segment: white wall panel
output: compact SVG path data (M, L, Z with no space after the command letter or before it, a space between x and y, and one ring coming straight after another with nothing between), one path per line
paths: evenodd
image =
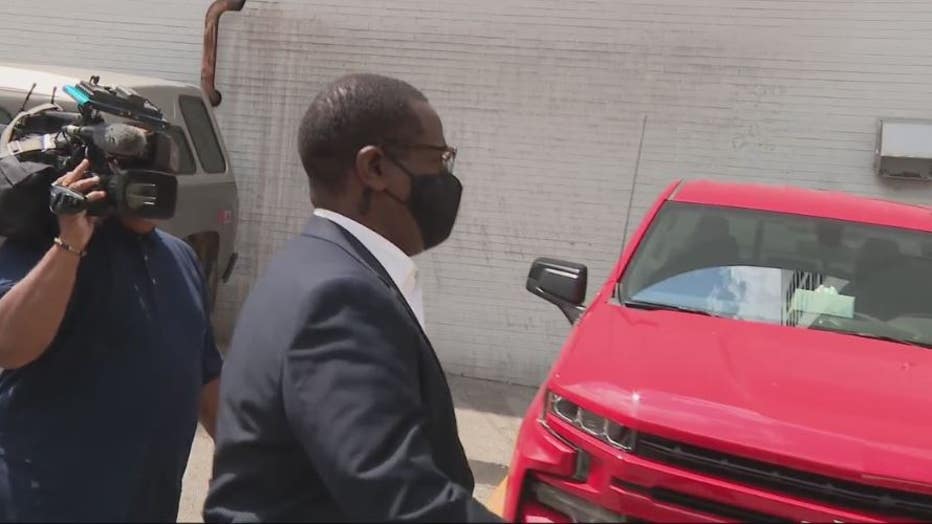
M248 0L246 10L223 17L218 85L226 98L217 113L238 175L241 201L240 265L221 295L221 314L230 319L271 254L303 225L310 213L306 185L294 147L297 124L312 96L327 81L346 72L373 71L405 78L426 92L443 117L449 141L461 148L458 169L466 188L460 221L449 243L419 258L426 284L427 324L441 357L452 372L532 384L544 377L568 330L559 312L523 291L529 261L542 254L590 264L593 291L602 282L620 251L630 201L632 230L659 191L672 179L693 177L795 184L925 203L932 201L929 185L882 184L870 171L878 117L932 117L932 4L926 1L790 0L635 1L473 0L469 2L410 0ZM79 3L50 0L4 0L0 5L0 44L23 60L62 61L197 82L205 1L91 0ZM640 170L635 181L634 167L645 114L647 119Z

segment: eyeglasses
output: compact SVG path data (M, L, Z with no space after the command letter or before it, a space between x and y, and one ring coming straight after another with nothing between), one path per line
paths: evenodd
M441 157L444 167L448 172L452 173L456 159L457 151L455 147L445 145L419 144L416 143L412 144L386 142L383 147L401 149L415 149L438 151L442 153Z

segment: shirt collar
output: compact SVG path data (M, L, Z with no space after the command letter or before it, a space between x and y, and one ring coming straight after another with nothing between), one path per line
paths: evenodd
M412 292L416 287L417 268L413 260L394 244L371 229L343 215L328 209L316 208L313 215L327 219L344 228L365 246L384 268L398 288L406 295Z

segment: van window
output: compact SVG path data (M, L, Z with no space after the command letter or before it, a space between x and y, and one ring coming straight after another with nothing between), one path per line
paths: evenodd
M4 108L0 107L0 125L5 125L12 121L12 115L7 111Z
M178 172L179 175L193 175L196 171L196 167L194 158L187 138L182 128L178 126L171 126L167 131L175 143L178 147L178 157L179 155Z
M180 108L199 159L204 171L208 173L222 173L226 171L226 163L220 145L207 109L200 97L190 96L179 96L179 102Z

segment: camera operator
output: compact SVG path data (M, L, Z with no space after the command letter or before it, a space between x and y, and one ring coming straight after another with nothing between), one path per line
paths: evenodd
M5 368L0 375L0 521L176 521L182 479L198 419L213 436L218 379L221 363L210 326L204 284L195 255L184 242L155 228L154 222L119 216L97 219L84 213L58 216L59 234L46 250L9 240L0 247L0 367ZM85 162L55 182L95 200L106 198Z

